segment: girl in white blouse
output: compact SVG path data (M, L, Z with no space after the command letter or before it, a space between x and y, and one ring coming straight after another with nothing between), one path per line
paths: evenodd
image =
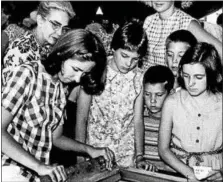
M181 90L168 97L165 101L163 108L160 128L159 133L159 153L163 160L173 168L191 180L197 180L197 179L192 168L194 166L202 166L211 167L212 171L207 180L222 180L222 97L222 67L219 56L216 49L211 44L205 43L198 43L193 47L189 48L182 58L179 65L179 83L182 88Z

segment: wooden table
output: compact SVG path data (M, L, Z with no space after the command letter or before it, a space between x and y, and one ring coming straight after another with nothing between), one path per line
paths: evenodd
M185 178L160 173L152 172L134 168L128 168L126 169L117 167L111 171L106 171L108 170L102 171L93 171L87 174L76 176L78 175L73 175L73 176L69 178L68 182L187 182L187 179Z

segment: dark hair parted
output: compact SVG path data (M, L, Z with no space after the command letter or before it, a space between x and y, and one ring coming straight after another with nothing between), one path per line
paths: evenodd
M95 62L95 65L91 72L87 74L82 78L80 83L84 89L87 93L92 94L99 92L104 88L104 83L103 76L106 65L106 55L105 50L101 42L98 37L97 37L89 31L82 29L77 29L70 31L60 37L56 43L53 47L48 57L44 60L42 62L47 72L51 75L58 74L61 70L62 63L69 59L75 59L79 61L90 61Z
M200 42L195 45L195 46L190 48L186 51L179 64L179 74L178 81L180 86L185 89L185 84L183 78L181 74L183 70L183 66L186 64L197 64L197 63L201 64L204 68L206 73L207 83L207 91L214 93L218 92L222 92L222 67L220 57L216 49L213 45L204 42Z
M182 30L178 30L173 32L167 37L166 42L166 47L168 47L169 43L174 42L180 42L187 43L190 47L194 46L197 42L197 39L195 37L190 31L181 29Z
M111 43L111 49L114 49L115 51L118 49L123 49L131 51L136 51L139 55L140 60L138 64L139 67L142 66L144 57L146 55L147 51L147 45L148 43L146 34L143 28L143 25L141 21L134 19L131 20L126 22L121 25L120 26L115 32Z
M168 82L165 85L165 89L166 89L168 93L173 89L174 83L174 76L172 72L168 67L160 65L156 65L151 67L146 71L144 75L143 82L144 85L149 83L152 84L163 83Z

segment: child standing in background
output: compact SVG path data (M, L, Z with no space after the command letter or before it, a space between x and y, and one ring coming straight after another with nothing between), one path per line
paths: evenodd
M144 76L143 85L144 83L144 100L146 107L144 113L145 136L145 143L144 147L145 153L144 158L147 159L154 165L159 169L165 170L165 166L164 162L160 159L158 152L158 136L159 128L161 117L161 112L164 100L169 94L173 87L174 83L174 78L173 74L169 68L164 66L158 65L157 66L153 66L149 68L146 72Z
M177 8L175 4L177 2L174 0L165 1L157 0L151 0L151 5L156 12L156 13L149 16L145 19L144 24L144 28L146 32L148 40L148 58L146 62L145 60L144 66L146 70L149 66L158 64L161 65L166 65L165 60L165 42L167 37L173 32L177 30L184 29L189 31L195 36L198 41L207 42L213 44L216 48L221 58L222 58L222 43L217 39L202 28L202 27L199 23L199 21L192 17L188 14Z
M168 66L173 73L174 75L175 80L174 83L174 91L176 91L180 88L177 80L178 76L178 66L181 59L187 49L193 46L197 43L197 41L193 34L190 32L186 30L179 30L175 31L168 36L166 40L166 53L165 57L167 66Z
M192 181L197 180L192 167L195 166L203 166L212 168L211 176L206 179L209 180L222 180L222 109L222 68L221 61L216 49L211 44L205 43L199 43L188 49L182 58L179 65L179 83L182 88L177 92L171 95L165 100L162 111L161 123L159 133L159 151L160 155L164 161L177 171Z

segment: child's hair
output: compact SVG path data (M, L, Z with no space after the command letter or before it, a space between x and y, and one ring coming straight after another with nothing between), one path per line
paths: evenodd
M181 29L182 30L178 30L173 32L167 37L166 42L166 48L168 48L169 43L174 42L180 42L187 43L190 47L194 46L197 42L197 39L195 37L190 31Z
M143 59L147 52L147 37L145 31L144 31L142 22L136 19L132 19L132 20L126 22L117 29L114 34L112 40L111 45L111 49L114 49L115 51L118 49L125 49L131 51L136 51L139 55L140 60L138 64L140 66L142 66L142 63Z
M68 32L60 37L57 42L53 47L49 55L46 60L42 60L42 64L44 65L46 70L49 74L54 75L60 72L61 70L62 63L69 59L76 59L80 61L92 61L96 64L89 74L82 78L81 85L82 83L86 92L93 92L97 93L98 89L103 89L104 85L102 78L106 65L106 54L103 45L97 36L86 30L82 29L77 29ZM96 90L92 89L95 88Z
M179 83L180 86L185 89L185 84L181 74L183 67L183 65L188 64L194 64L198 63L202 65L204 68L206 73L207 83L207 91L214 93L218 92L222 92L222 67L220 57L216 49L213 45L204 42L200 42L195 45L195 46L190 48L186 51L179 64L179 75L178 79Z
M156 65L151 67L146 71L144 75L143 82L144 85L149 83L152 84L168 82L165 85L165 89L166 89L168 93L173 89L174 83L174 76L172 72L168 67L160 65Z

